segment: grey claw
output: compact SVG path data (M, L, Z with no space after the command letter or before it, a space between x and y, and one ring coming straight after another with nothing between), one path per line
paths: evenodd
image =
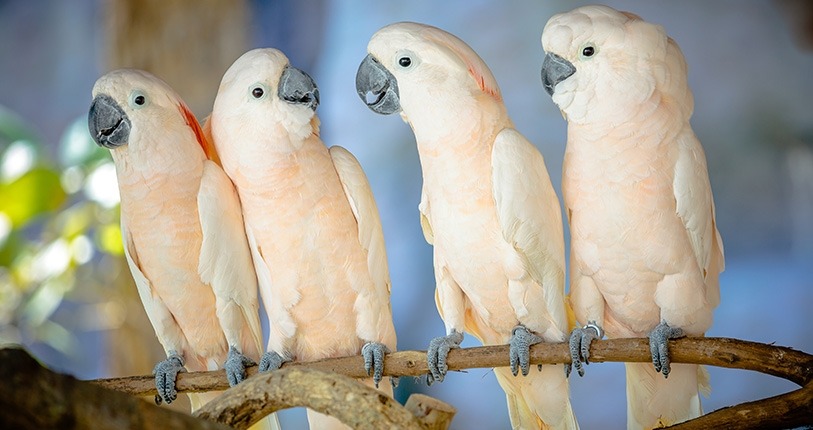
M175 385L177 374L184 371L183 367L184 363L182 357L175 352L171 352L167 359L156 364L153 373L155 376L155 381L158 394L155 399L156 404L160 404L160 399L169 404L177 399L177 391Z
M463 338L463 334L453 329L451 334L434 338L430 342L427 353L428 365L429 373L427 377L427 384L430 385L435 381L442 382L448 370L448 366L446 362L447 355L451 349L459 348Z
M666 379L671 371L668 347L668 340L679 338L684 336L683 330L679 328L670 327L664 320L649 333L650 350L653 364L655 368L656 372L662 373Z
M395 376L391 376L390 378L390 382L392 386L393 390L394 389L398 387L400 381L400 377Z
M252 360L238 351L236 347L230 345L227 358L223 366L225 370L230 386L234 386L246 379L246 367L257 364Z
M584 375L584 369L583 364L589 364L589 349L590 345L594 339L601 339L603 336L603 331L596 323L591 321L582 328L575 328L571 333L569 340L569 349L571 356L572 366L566 363L565 368L566 377L570 375L572 368L575 368L580 377Z
M384 361L384 355L390 352L389 348L384 344L376 342L367 342L362 348L361 352L364 359L364 364L367 375L372 375L376 388L378 388L379 384L383 377Z
M510 346L509 351L510 367L513 375L517 376L519 370L521 370L523 376L527 376L530 368L530 360L529 349L531 345L541 342L542 338L530 332L526 327L519 325L512 330L512 335L509 344Z
M279 369L283 363L291 361L291 357L283 356L275 352L265 352L262 356L258 368L259 372L265 372Z

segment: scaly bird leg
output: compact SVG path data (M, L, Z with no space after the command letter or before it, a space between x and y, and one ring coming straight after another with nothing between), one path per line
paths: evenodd
M446 359L450 349L459 348L463 338L463 333L457 331L453 329L449 335L437 337L431 340L428 349L427 354L429 373L427 376L427 382L430 386L434 381L442 382L448 370Z
M244 355L234 346L230 346L226 360L223 366L225 370L230 386L234 386L243 381L246 376L246 367L256 364L253 360Z
M527 376L529 372L529 349L531 345L542 342L542 338L534 334L522 325L518 325L512 331L512 335L509 344L510 346L509 351L510 365L513 376L517 376L519 370L521 370L523 376ZM541 370L541 365L537 367Z
M663 321L651 331L649 335L650 348L653 362L656 372L662 373L667 379L670 372L670 359L668 349L668 340L683 337L684 333L682 329L671 327L664 321Z
M604 335L603 329L593 321L588 321L588 324L581 328L575 328L571 333L569 341L569 348L573 367L575 367L580 377L584 375L584 369L582 363L589 364L589 349L591 342L595 339L601 339ZM566 376L570 375L572 369L571 364L565 364L565 370Z
M364 361L365 370L368 375L372 375L376 388L378 388L379 384L383 377L384 363L384 355L391 352L387 346L381 343L375 342L368 342L363 346L361 351ZM397 378L391 378L391 382L393 387L397 386Z
M176 378L178 373L185 371L183 358L174 351L171 350L166 360L158 362L154 368L153 372L158 393L155 398L156 405L163 401L169 404L176 400L178 394L175 385Z
M270 351L263 354L260 362L258 368L259 372L265 372L279 369L283 363L288 362L293 360L290 357L281 355L275 352Z

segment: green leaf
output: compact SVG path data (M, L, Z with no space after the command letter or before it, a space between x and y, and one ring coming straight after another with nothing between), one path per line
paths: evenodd
M0 209L11 221L13 228L19 228L37 216L54 210L60 207L66 199L66 194L61 185L58 173L44 168L34 168L12 182L7 184L0 184Z

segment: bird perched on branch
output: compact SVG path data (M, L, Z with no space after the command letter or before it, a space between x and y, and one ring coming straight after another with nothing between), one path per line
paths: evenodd
M395 350L396 340L390 305L390 282L382 229L378 212L370 187L358 161L345 149L335 146L328 149L319 138L319 118L314 114L320 100L317 86L308 74L290 65L285 55L276 49L256 49L248 52L235 61L223 77L210 120L212 136L226 172L234 183L242 202L245 226L259 281L261 294L269 317L270 333L266 352L260 363L260 371L275 370L288 360L307 361L362 353L372 378L364 382L377 386L382 377L384 353ZM338 420L308 410L309 421L312 429L345 428ZM393 387L385 383L379 390L391 396Z
M649 336L653 364L627 363L628 429L650 428L674 424L702 415L699 392L708 391L708 375L697 365L680 364L670 365L667 341L683 335L702 336L712 323L712 311L719 303L719 276L724 266L723 246L715 221L715 211L704 152L689 123L693 109L693 96L687 85L687 66L679 48L662 27L642 21L641 17L602 6L588 6L551 17L544 29L541 43L547 54L541 71L545 88L568 121L568 138L563 169L563 193L571 230L571 300L577 319L586 326L573 330L570 340L573 364L580 375L589 359L589 343L605 333L609 338Z
M218 164L214 149L204 136L198 122L178 95L165 83L149 73L137 70L118 70L102 76L93 87L93 100L89 113L89 129L96 143L110 150L116 169L121 200L121 224L125 255L147 314L168 357L155 367L156 384L161 399L169 404L176 399L175 378L185 368L192 371L215 370L222 362L232 386L245 378L245 367L259 358L261 349L261 333L258 310L257 282L245 233L238 197L230 181ZM194 410L217 394L189 394ZM276 417L271 417L268 425L276 426Z
M564 300L564 256L563 229L559 204L540 152L513 127L493 75L480 57L460 39L438 28L414 23L396 23L379 30L368 43L368 54L361 64L356 77L357 93L372 111L382 114L400 113L415 134L423 171L424 182L419 210L425 239L434 246L437 307L445 323L447 335L433 339L429 347L429 381L442 381L447 370L446 357L450 349L459 347L465 330L487 345L510 343L511 368L494 369L499 382L506 393L512 427L571 429L578 427L570 405L567 380L561 367L548 365L529 372L529 346L537 342L563 342L569 329ZM516 376L519 369L526 376Z

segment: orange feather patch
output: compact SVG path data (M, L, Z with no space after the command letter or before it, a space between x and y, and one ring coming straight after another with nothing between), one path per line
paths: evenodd
M199 123L194 115L185 103L181 102L179 105L179 109L187 124L192 130L200 146L203 150L207 158L220 166L220 162L216 150L211 141L204 132Z

